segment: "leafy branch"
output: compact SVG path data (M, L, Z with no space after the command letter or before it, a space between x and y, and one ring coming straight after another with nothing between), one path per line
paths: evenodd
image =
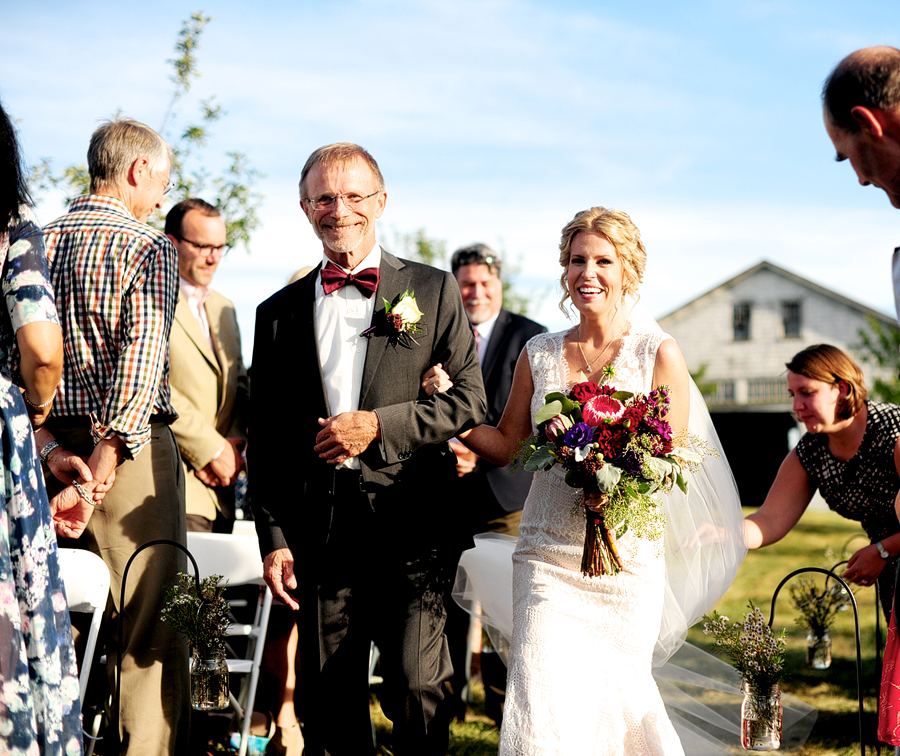
M875 377L872 387L872 394L875 398L892 403L900 403L900 346L900 329L890 326L883 326L875 317L867 316L867 321L870 331L859 329L858 334L861 343L855 346L861 354L863 361L891 371L892 377L887 380Z
M218 208L226 224L230 245L242 243L248 250L251 234L261 225L258 212L263 197L253 189L263 175L251 166L247 155L237 151L226 152L228 163L221 173L213 177L201 163L202 150L207 146L212 126L225 116L226 112L213 96L200 101L198 119L183 128L176 138L165 133L177 119L177 105L190 91L193 81L200 77L197 55L202 34L212 17L198 12L183 22L175 46L175 57L167 61L172 67L170 81L175 85L159 133L166 137L173 154L170 176L172 204L186 198L213 194L205 197ZM90 182L87 167L83 164L67 166L58 172L54 171L51 160L44 157L31 171L31 184L38 194L51 190L61 191L67 203L89 191ZM164 212L155 212L148 221L160 230L164 225Z

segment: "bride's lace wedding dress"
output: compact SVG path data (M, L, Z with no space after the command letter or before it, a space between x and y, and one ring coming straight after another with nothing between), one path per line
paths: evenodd
M619 575L588 579L581 575L581 560L584 538L584 519L578 506L581 492L566 485L557 467L537 474L524 507L519 540L513 556L513 631L510 648L507 696L499 756L681 756L683 751L652 676L652 656L659 633L665 586L665 567L661 544L635 538L628 532L617 543L625 568ZM643 394L650 391L657 349L667 334L630 327L614 360L615 376L607 382L619 389ZM534 383L532 417L540 409L548 392L570 390L569 368L563 355L563 333L538 335L526 345Z

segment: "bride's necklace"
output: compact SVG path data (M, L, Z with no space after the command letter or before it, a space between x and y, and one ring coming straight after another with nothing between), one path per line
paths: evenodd
M590 375L593 371L593 365L597 363L609 349L612 344L622 336L628 326L628 321L626 323L616 336L608 342L604 348L595 359L589 362L581 345L580 323L577 328L578 338L577 344L585 365L585 372Z

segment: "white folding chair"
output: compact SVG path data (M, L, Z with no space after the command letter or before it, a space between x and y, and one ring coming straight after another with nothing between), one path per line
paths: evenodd
M196 559L202 576L221 575L229 582L229 586L246 585L265 585L258 541L255 535L233 535L193 532L187 532L187 547ZM229 636L246 636L248 640L246 656L241 659L231 658L227 660L229 672L246 675L237 698L229 692L230 703L240 722L240 739L239 756L247 756L248 738L264 644L272 602L272 593L266 586L262 601L257 604L254 621L251 625L241 624L230 624L227 632Z
M102 616L107 603L110 583L110 576L108 568L101 558L90 551L68 548L58 548L60 571L64 583L69 612L91 613L92 617L79 678L81 703L83 704Z

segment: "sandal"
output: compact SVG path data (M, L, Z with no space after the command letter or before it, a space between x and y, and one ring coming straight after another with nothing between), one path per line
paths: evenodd
M266 712L254 711L251 716L251 725L249 731L250 735L271 739L276 731L275 718L273 712Z

